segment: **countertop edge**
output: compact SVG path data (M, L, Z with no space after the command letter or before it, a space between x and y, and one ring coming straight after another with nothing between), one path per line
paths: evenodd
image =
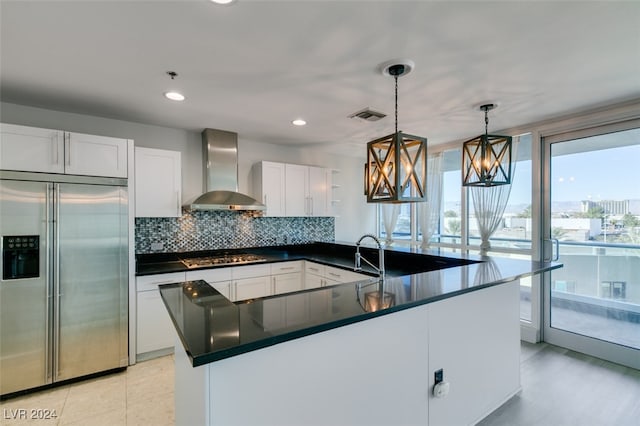
M164 284L159 286L163 302L169 313L173 324L193 367L203 366L207 364L293 340L356 323L406 310L495 286L509 283L515 280L561 268L562 264L548 263L530 271L517 274L507 277L503 277L497 280L441 294L416 301L403 304L375 312L366 312L362 314L300 329L269 337L259 340L237 345L231 348L222 349L202 355L195 356L191 353L183 335L165 299L162 291L162 287L171 287L185 283ZM355 283L343 283L337 285L352 285Z

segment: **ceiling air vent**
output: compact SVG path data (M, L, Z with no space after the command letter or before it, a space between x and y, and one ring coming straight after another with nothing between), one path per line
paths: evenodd
M372 110L368 108L364 108L366 109L361 110L350 115L349 118L359 118L363 120L370 121L377 121L382 118L386 117L386 114Z

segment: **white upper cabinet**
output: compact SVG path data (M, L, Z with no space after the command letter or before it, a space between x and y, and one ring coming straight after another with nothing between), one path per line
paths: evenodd
M311 166L292 165L287 164L285 169L286 181L286 206L285 210L287 216L330 216L330 205L331 183L332 179L331 170L326 168Z
M266 205L266 210L263 216L285 216L285 164L272 162L263 161L254 165L253 176L253 182L254 198Z
M332 175L330 169L309 166L308 171L308 195L309 201L308 216L331 216L331 205Z
M253 172L253 181L254 197L264 203L268 207L264 216L286 216L291 217L314 216L331 216L331 205L332 175L330 169L319 167L263 161L254 165Z
M181 152L147 148L135 147L135 217L181 217Z
M7 124L0 124L0 169L7 170L52 173L64 173L64 131L36 128Z
M65 154L65 173L69 174L126 178L127 176L127 140L123 139L76 133L66 133Z
M2 124L0 142L0 169L7 170L52 173L61 173L78 175L127 178L127 160L128 140L123 139L67 132L56 130L6 124Z
M285 167L285 211L287 216L307 216L309 211L308 180L308 167L300 165L286 164Z

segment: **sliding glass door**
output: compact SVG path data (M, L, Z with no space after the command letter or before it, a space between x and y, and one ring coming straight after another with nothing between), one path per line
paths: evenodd
M543 225L545 260L556 259L565 266L544 276L544 340L548 342L640 369L640 126L638 121L543 138L544 178Z

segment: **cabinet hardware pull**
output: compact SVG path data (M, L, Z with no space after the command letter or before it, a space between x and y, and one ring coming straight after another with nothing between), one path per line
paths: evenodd
M335 277L341 277L341 275L340 274L336 274L336 273L329 272L328 274Z
M65 157L65 165L67 166L71 166L70 144L70 133L65 133L64 153Z
M57 165L59 162L59 135L56 131L54 137L52 137L52 141L53 149L52 147L53 153L53 164Z

